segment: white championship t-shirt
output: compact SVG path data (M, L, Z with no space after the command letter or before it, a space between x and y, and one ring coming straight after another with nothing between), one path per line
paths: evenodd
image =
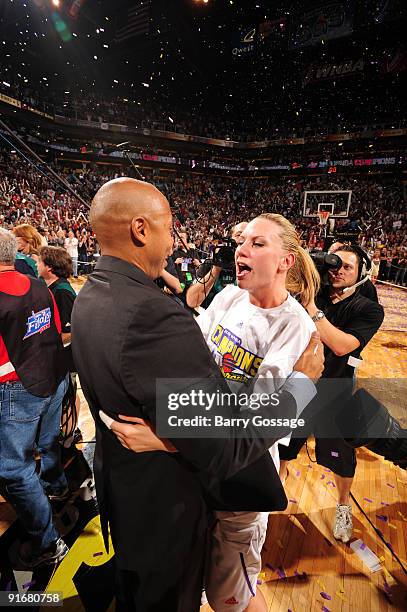
M196 319L215 360L218 364L224 377L230 381L244 382L253 377L273 379L275 383L274 388L278 389L293 370L294 365L308 345L312 333L317 328L303 307L290 294L282 305L274 308L264 309L251 304L248 292L230 284L217 294L206 311ZM277 468L279 464L277 444L273 444L270 451ZM288 444L289 437L278 442Z

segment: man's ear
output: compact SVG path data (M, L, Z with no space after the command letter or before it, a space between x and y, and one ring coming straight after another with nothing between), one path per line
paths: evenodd
M135 242L143 245L146 244L147 235L147 220L143 217L134 217L131 222L131 230L132 238Z
M279 265L280 270L284 270L287 271L294 266L295 260L296 259L294 254L292 253L288 253L288 254L281 258L280 267Z

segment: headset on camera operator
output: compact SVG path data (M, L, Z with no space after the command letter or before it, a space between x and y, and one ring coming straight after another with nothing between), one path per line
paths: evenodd
M359 294L372 300L378 302L378 297L376 288L371 280L372 267L370 262L369 275L364 275L364 276L359 285ZM334 254L343 247L347 243L337 242L332 243L328 250L328 254ZM369 263L366 264L369 265Z
M380 304L361 295L360 289L367 281L371 264L367 255L360 247L353 245L341 246L334 254L319 253L313 258L321 274L321 289L314 302L310 303L306 308L317 328L325 347L325 365L322 377L327 378L343 379L343 392L339 401L351 399L355 369L360 362L360 353L380 327L384 317L384 311ZM315 419L313 427L316 440L316 461L333 471L338 492L338 501L334 526L334 537L345 542L349 541L352 533L352 516L349 496L356 465L356 457L354 449L341 438L336 439L319 437L318 432L321 423ZM280 446L281 476L286 477L287 461L295 458L306 439L292 439L288 447ZM332 405L332 415L336 407Z
M241 222L233 227L231 231L231 238L223 240L224 244L217 246L212 260L206 260L197 271L197 278L195 282L188 287L186 295L186 303L191 308L197 308L201 306L205 309L209 306L216 294L220 292L227 284L235 284L236 278L235 269L234 254L236 247L235 243L247 225L247 222Z

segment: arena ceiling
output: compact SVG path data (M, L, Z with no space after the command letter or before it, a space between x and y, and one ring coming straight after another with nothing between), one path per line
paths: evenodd
M194 114L209 111L216 117L223 113L242 120L260 113L274 113L277 121L282 108L295 121L306 119L307 97L314 87L304 90L304 75L308 66L333 62L357 62L362 51L367 65L380 64L387 53L403 43L405 34L405 11L402 0L331 0L319 3L315 0L207 0L91 0L2 0L0 8L1 77L4 82L15 81L46 93L54 90L67 91L67 95L102 91L152 104L158 100L176 113L180 105ZM333 8L332 16L325 10L319 20L335 19L335 6L351 7L352 25L347 36L317 41L318 45L297 45L292 43L294 30L307 12L321 5ZM120 34L131 20L134 7L148 15L148 32L121 40ZM373 88L381 97L400 96L398 73L387 79L385 90ZM257 27L255 42L260 40L259 31L261 24L271 24L260 44L256 44L250 49L250 32ZM356 90L354 104L363 104L366 100L366 80ZM333 105L331 92L325 104ZM142 19L136 27L143 29Z

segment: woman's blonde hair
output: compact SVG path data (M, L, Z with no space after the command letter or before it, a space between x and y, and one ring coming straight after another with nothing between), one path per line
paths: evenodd
M284 249L290 253L295 254L295 263L288 271L286 281L286 288L291 294L300 296L301 302L305 307L313 301L320 286L320 278L317 270L309 254L300 244L300 239L293 224L280 214L270 213L264 213L256 217L266 219L276 224L279 228L279 234L282 240Z
M21 224L16 226L12 230L15 236L23 239L29 244L30 248L30 254L34 254L38 255L40 249L42 245L42 238L38 231L32 226L28 224Z

